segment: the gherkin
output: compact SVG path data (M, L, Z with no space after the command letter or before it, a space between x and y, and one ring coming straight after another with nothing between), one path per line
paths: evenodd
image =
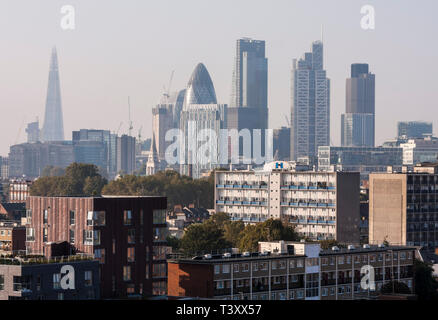
M185 97L184 106L193 105L213 104L217 104L217 100L214 87L210 76L204 64L199 63L196 67L188 83L187 89Z

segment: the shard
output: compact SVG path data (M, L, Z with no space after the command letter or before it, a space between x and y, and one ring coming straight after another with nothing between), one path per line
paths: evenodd
M56 48L53 48L51 57L47 93L44 123L42 133L42 141L63 141L64 139L63 115L62 110L59 73L58 66L58 61Z

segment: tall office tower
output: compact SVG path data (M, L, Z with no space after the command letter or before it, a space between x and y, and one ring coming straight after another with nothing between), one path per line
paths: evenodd
M121 137L117 137L117 172L124 174L133 174L135 167L135 151L136 141L135 137L133 137L126 135L122 135Z
M398 122L398 138L400 139L404 138L409 139L422 138L425 136L434 134L433 133L433 126L431 122L416 121L412 121L410 122Z
M28 124L26 129L27 137L27 142L30 143L35 143L40 141L40 135L39 122L38 120L34 122Z
M323 42L317 41L312 44L312 51L306 53L300 60L293 59L291 90L291 160L295 160L306 157L312 162L314 162L318 153L318 146L326 146L330 144L330 81L327 76L323 66Z
M167 132L174 127L174 123L173 104L160 104L155 107L152 110L153 117L152 120L153 136L155 140L155 144L157 149L159 160L165 160L165 154L166 150L170 143L165 141L165 137Z
M55 47L52 52L49 75L45 114L45 118L42 133L42 141L64 141L63 115L62 110L60 86L57 52Z
M351 64L351 77L346 80L346 113L341 116L341 140L342 146L351 147L374 147L375 143L375 75L370 73L368 64Z
M183 89L176 93L171 97L169 103L173 104L173 128L179 128L180 122L180 118L185 98L186 90L187 89Z
M273 144L274 160L277 160L288 161L290 156L290 128L286 127L281 127L281 128L273 130Z
M231 101L228 108L227 125L228 129L236 129L239 131L243 129L249 129L251 133L251 140L253 140L253 129L268 129L268 62L265 56L265 41L254 40L245 38L237 40L235 61L233 73ZM242 141L239 142L239 155L242 155L243 151ZM264 142L264 130L260 141ZM264 143L262 143L262 153L264 153Z
M221 129L226 128L226 105L218 105L214 87L209 74L204 65L200 62L195 69L189 81L187 88L184 105L181 115L180 128L184 135L184 146L180 147L184 149L184 162L181 166L181 173L191 176L195 178L199 178L203 171L207 171L218 166L218 150L220 150L219 139L213 140L203 134L208 134L206 130L213 130L218 139ZM209 151L201 154L202 147L207 148Z
M109 130L82 129L79 131L72 131L72 138L75 151L75 162L94 164L102 169L102 174L107 173L110 178L114 178L116 174L116 153L117 145L115 140Z

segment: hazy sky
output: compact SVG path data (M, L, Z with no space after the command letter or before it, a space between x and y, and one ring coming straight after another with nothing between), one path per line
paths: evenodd
M51 47L57 45L59 59L65 133L66 139L70 139L72 129L89 128L116 130L123 120L122 133L127 131L128 116L127 97L131 96L132 114L135 135L143 125L142 137L151 137L151 109L159 101L173 69L175 73L171 89L176 90L185 87L197 62L204 62L212 78L219 103L229 103L236 39L243 37L265 40L269 69L269 92L270 126L274 128L286 125L285 115L290 116L290 71L292 60L310 49L312 41L320 39L322 25L324 25L325 67L332 82L331 93L331 139L333 144L340 144L340 117L345 109L345 80L349 75L350 63L370 63L370 71L376 74L376 133L377 144L396 135L396 123L400 120L430 120L438 127L437 115L438 71L437 18L438 4L437 0L369 0L365 1L347 0L160 0L0 0L0 155L7 155L11 144L26 141L25 124L39 117L41 127L43 122ZM362 5L374 5L376 13L376 29L364 31L360 26ZM76 11L76 29L65 31L60 26L62 5L73 5Z

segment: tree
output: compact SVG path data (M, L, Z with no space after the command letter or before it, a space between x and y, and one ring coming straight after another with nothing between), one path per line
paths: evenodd
M411 294L411 291L407 285L401 282L395 281L391 281L382 286L381 291L382 294L393 294L391 293L400 294Z
M255 225L250 225L245 228L240 235L239 248L242 251L258 251L258 242L263 241L277 241L281 240L288 241L299 241L300 238L293 227L289 225L283 223L279 220L270 219L262 223Z
M65 174L60 176L47 176L37 179L32 185L30 189L30 194L33 196L97 196L101 195L102 188L107 184L107 180L100 175L98 169L95 165L74 163L65 169ZM47 171L52 172L53 168Z
M414 273L415 293L418 297L419 300L438 300L438 292L437 294L438 286L438 282L434 279L433 274L433 270L431 266L426 263L416 259L414 263Z
M242 236L242 232L245 228L244 222L240 221L230 221L224 224L224 236L225 240L231 243L233 247L239 247L240 240Z
M181 240L181 247L186 254L190 254L194 255L197 254L217 252L226 248L230 248L231 244L224 239L223 230L212 223L205 223L201 224L193 224L189 226Z
M173 236L169 236L166 238L167 244L168 246L173 247L171 248L175 251L178 251L180 248L181 244L181 240Z
M321 248L322 249L324 250L329 249L335 246L340 246L338 242L335 240L323 240L319 241Z

